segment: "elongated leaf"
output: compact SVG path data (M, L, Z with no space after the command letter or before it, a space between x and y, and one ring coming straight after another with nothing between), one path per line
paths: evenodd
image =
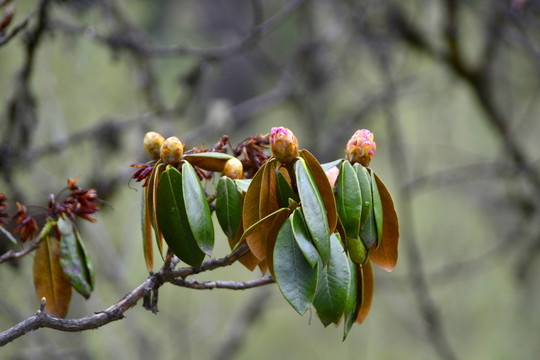
M150 173L149 181L145 189L146 207L148 216L152 225L154 229L154 233L158 250L163 259L163 236L159 228L159 225L157 221L156 209L157 189L161 173L165 170L166 166L162 161L163 160L158 160L153 169L151 175Z
M296 243L304 255L306 259L310 264L313 268L317 264L320 259L319 255L312 241L311 236L307 227L302 213L299 209L295 209L290 219L293 233Z
M58 220L57 227L61 235L59 243L60 251L60 263L62 270L67 277L69 282L75 290L88 300L93 289L94 275L94 270L92 262L77 233L70 220L60 217Z
M337 167L339 168L341 163L345 160L341 159L338 159L331 162L321 164L322 169L326 172L327 171L333 167Z
M259 220L259 206L260 192L264 169L268 163L264 163L254 176L246 192L244 199L242 213L244 232ZM254 232L247 235L247 241L253 254L261 261L265 258L265 246L263 246L260 232Z
M275 278L273 258L274 250L275 245L278 233L282 226L285 221L287 221L289 216L291 212L289 208L283 208L284 211L278 213L273 220L271 225L268 229L267 237L265 237L266 245L266 263L269 273Z
M141 210L141 215L143 247L143 252L147 269L150 273L153 269L153 262L152 229L151 220L149 216L147 209L145 198L145 194L143 192Z
M277 181L277 189L278 203L280 207L285 207L289 206L289 199L293 199L297 203L301 201L298 196L293 190L290 183L290 178L287 178L288 174L285 169L282 167L276 171ZM287 176L285 174L286 172Z
M266 240L269 236L263 236L262 229L270 227L276 218L282 213L288 213L291 211L287 208L281 208L261 219L245 230L239 242L239 245L245 238L252 252L260 261L265 260L266 256L266 251L267 247Z
M369 249L377 242L377 238L378 234L377 231L377 227L374 212L374 207L372 206L368 217L364 226L360 231L360 237L364 244L367 249Z
M341 166L341 170L338 177L337 184L337 192L336 197L337 201L337 210L343 226L348 237L356 237L359 232L362 207L362 200L358 178L354 169L348 161L344 161Z
M314 297L317 286L318 268L312 268L296 244L293 237L290 221L285 221L277 236L274 252L274 266L275 278L281 292L285 298L298 313L302 315L308 310Z
M382 240L383 226L383 209L381 199L375 177L375 173L371 170L371 178L373 197L373 202L374 216L377 229L377 247L379 246Z
M72 287L62 269L59 262L60 256L60 250L56 239L47 236L42 240L38 249L36 250L33 262L33 277L36 294L38 299L45 297L46 301L45 311L51 315L62 318L66 316L69 305L71 299Z
M300 196L304 218L321 258L323 265L327 264L330 258L330 232L326 212L321 195L312 175L303 158L299 158L295 164L295 169L298 191Z
M259 218L262 218L271 213L275 211L279 208L277 197L277 182L276 173L277 161L274 159L269 160L264 168L259 197Z
M193 167L186 161L182 167L182 186L185 208L188 220L194 237L201 250L208 255L211 255L214 244L214 228L209 207L203 187Z
M368 251L365 246L362 240L358 237L347 237L347 244L349 255L352 261L357 264L362 264L367 260Z
M251 183L252 179L235 179L234 181L239 191L246 193L248 189Z
M208 171L218 172L222 172L225 164L229 159L233 158L233 156L224 153L214 152L204 152L206 153L186 154L182 158L187 161L193 165Z
M234 238L238 232L241 224L242 216L242 205L239 193L233 180L227 177L223 177L219 179L216 189L217 193L215 206L215 210L218 221L223 231L228 238Z
M347 294L347 301L344 312L344 332L343 341L345 340L354 323L356 322L357 315L357 296L358 298L357 289L357 269L355 264L349 259L350 278L349 282L349 286Z
M357 175L359 182L361 193L362 202L361 223L361 229L365 226L366 222L371 210L372 204L372 199L371 178L369 173L367 169L363 166L358 163L354 165Z
M332 234L337 226L337 212L333 189L325 172L315 157L307 150L304 149L299 152L300 157L304 159L311 173L319 191L326 209L329 229Z
M377 265L387 271L392 271L397 264L398 256L399 225L397 216L392 198L386 187L379 177L375 173L375 178L380 195L383 211L383 225L382 238L378 248L373 250L370 255L371 260Z
M172 167L168 167L161 175L157 189L156 206L157 221L165 239L169 247L172 251L179 259L192 266L197 267L201 265L205 255L199 247L192 233L185 209L182 188L182 176L178 170Z
M356 322L360 324L364 321L368 314L371 306L373 294L374 286L373 270L370 260L363 266L357 265L357 273L362 275L357 277L362 282L357 284L357 288L362 290L362 301L357 301L357 314Z
M248 251L248 252L239 258L238 261L248 269L251 271L253 271L255 267L259 264L260 261L255 257L251 251ZM234 238L228 238L228 240L231 250L234 250L242 237L242 232L240 231L239 230ZM242 224L239 225L242 226Z
M349 284L351 277L351 272L349 266L349 262L347 258L342 244L336 234L330 235L331 247L331 254L329 266L319 266L319 276L316 294L313 303L319 317L325 326L331 323L338 323L344 312L347 303L349 290Z

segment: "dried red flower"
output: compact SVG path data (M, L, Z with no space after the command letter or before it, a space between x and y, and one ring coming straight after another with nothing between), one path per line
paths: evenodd
M13 217L16 221L18 225L14 228L13 233L15 234L20 233L20 237L22 242L26 242L29 238L33 238L35 233L39 230L36 221L32 217L27 215L27 208L23 205L18 202L17 203L18 210Z

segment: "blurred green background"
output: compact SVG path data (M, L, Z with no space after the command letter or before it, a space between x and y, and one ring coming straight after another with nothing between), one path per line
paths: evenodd
M84 317L106 308L147 279L140 234L140 185L128 179L134 171L128 165L147 161L141 142L146 130L158 131L166 137L176 135L190 147L215 144L221 135L228 134L233 145L253 134L269 132L272 126L288 126L299 139L300 147L310 149L322 163L344 156L344 146L356 129L367 128L374 132L378 150L371 164L393 194L400 220L400 261L391 274L375 268L375 293L371 312L363 325L354 327L346 341L342 342L342 328L324 328L312 311L301 318L282 297L276 285L245 291L220 290L202 291L164 285L160 290L157 316L139 306L127 311L126 318L95 330L69 334L42 328L0 348L1 359L113 358L124 359L360 359L537 359L540 353L540 284L535 276L540 270L540 193L539 158L540 2L536 1L304 1L128 1L103 0L13 1L17 8L12 29L40 6L47 11L27 82L19 77L28 59L28 42L39 27L39 15L32 16L27 27L8 43L0 45L0 192L26 204L42 204L65 184L66 178L81 175L80 186L95 187L105 201L96 224L81 224L83 237L97 267L97 288L88 301L74 293L68 318ZM0 267L0 331L6 330L39 309L32 282L32 255ZM238 265L195 276L202 280L248 280L261 276ZM216 238L215 258L229 253L225 236ZM260 313L246 326L243 316L251 305L260 303ZM238 330L238 348L230 346Z

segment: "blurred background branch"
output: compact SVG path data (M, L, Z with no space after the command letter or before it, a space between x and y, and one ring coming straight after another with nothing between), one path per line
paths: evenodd
M540 2L536 0L363 1L290 0L285 2L204 0L199 2L94 0L0 0L0 89L0 192L8 192L11 208L18 201L40 203L67 178L80 174L111 205L102 212L99 223L81 228L98 267L98 287L89 302L76 301L69 316L76 319L104 308L146 279L140 243L140 191L133 190L128 165L145 159L140 143L147 130L178 136L189 148L214 143L226 133L234 144L250 135L268 132L272 126L288 126L299 137L300 147L308 148L323 162L343 156L344 145L357 128L373 130L378 149L372 165L395 195L402 227L401 258L389 281L377 278L383 285L376 294L369 319L341 346L341 336L292 313L280 297L254 292L253 297L212 292L188 293L173 286L160 292L160 313L156 318L140 311L116 325L95 332L58 336L24 336L17 347L6 347L6 358L54 358L73 355L91 358L168 358L182 347L185 358L276 358L322 357L355 358L364 350L368 358L482 358L505 357L534 358L540 351L535 336L539 318L540 287L534 276L540 265L540 189L538 127L540 84ZM30 284L30 263L23 257L0 270L0 284L11 284L0 305L0 323L5 330L39 307ZM220 269L216 276L239 283L257 281L258 276L244 270ZM0 253L22 251L0 237ZM184 283L204 288L213 286L205 276ZM229 251L225 239L217 239L216 258Z

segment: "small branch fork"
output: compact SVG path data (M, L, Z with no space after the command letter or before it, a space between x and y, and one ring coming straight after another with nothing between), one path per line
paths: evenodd
M168 254L166 261L158 273L151 273L147 280L110 307L93 315L76 319L65 319L52 316L45 312L46 299L42 298L40 308L36 314L24 320L7 330L0 333L0 347L7 344L31 331L41 328L49 328L69 332L76 332L98 328L111 322L123 319L126 311L135 306L140 299L144 298L145 308L157 313L157 291L164 283L170 283L174 285L193 289L208 290L219 288L237 290L243 290L266 285L275 282L272 278L268 276L253 280L243 282L225 281L204 281L186 280L187 276L231 265L249 250L245 242L229 255L219 259L212 259L205 262L199 268L189 267L174 269L174 261L172 254Z

